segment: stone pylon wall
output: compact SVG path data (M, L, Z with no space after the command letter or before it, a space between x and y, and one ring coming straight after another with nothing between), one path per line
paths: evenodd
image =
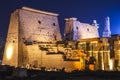
M59 27L58 20L57 18L58 14L51 13L33 9L25 7L24 7L21 9L16 10L14 13L12 13L9 26L7 37L4 53L2 64L4 65L8 65L18 67L20 65L21 65L22 58L21 57L26 54L23 54L23 44L28 43L39 42L43 41L41 42L47 41L45 42L53 41L57 41L55 40L59 41L61 40L61 36ZM26 58L28 57L27 55Z
M64 37L66 40L77 40L91 38L98 38L99 37L98 28L98 27L85 23L80 23L82 22L77 21L77 18L66 18L65 21L66 19L66 24L65 28Z
M18 19L19 15L18 17L19 13L18 15L19 11L17 10L13 13L12 14L10 20L10 21L7 37L5 47L3 58L2 63L4 65L8 65L17 67L18 65L18 36L19 32L18 31L19 27L19 23Z
M43 41L52 41L57 40L57 41L61 40L61 36L58 22L58 17L57 19L58 14L51 13L47 12L39 11L40 10L35 11L34 9L24 8L22 9L21 9L19 13L21 14L19 14L20 18L19 17L20 25L20 39L26 40L31 42L32 41L38 41L36 42Z

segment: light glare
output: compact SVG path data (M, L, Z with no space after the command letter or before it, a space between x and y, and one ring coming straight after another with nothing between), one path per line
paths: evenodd
M13 53L13 49L12 45L9 45L7 49L7 58L8 60L11 59Z
M111 70L113 70L113 59L110 59L109 63L110 69Z

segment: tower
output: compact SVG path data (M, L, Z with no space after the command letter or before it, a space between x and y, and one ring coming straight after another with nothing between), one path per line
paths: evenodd
M65 19L66 21L65 25L64 38L66 40L76 40L78 38L76 37L78 34L77 35L77 31L75 31L74 27L77 20L77 18L67 18ZM78 29L78 28L79 27L75 28ZM75 35L75 36L74 36L74 35Z
M28 55L28 46L25 45L31 45L35 43L48 42L56 41L60 41L61 40L61 36L59 27L58 20L57 18L58 14L43 11L30 8L24 7L22 9L18 9L14 12L11 15L9 27L6 41L4 53L2 63L4 65L8 65L17 67L22 65L22 63L26 64L29 60ZM34 56L33 54L32 56Z
M111 37L110 24L110 18L108 16L105 20L105 25L103 33L103 37Z

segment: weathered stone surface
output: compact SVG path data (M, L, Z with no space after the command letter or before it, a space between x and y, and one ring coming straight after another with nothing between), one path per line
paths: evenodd
M25 9L21 9L23 10L20 10L19 15L19 20L20 26L19 24L20 28L19 26L20 34L21 38L28 41L50 41L57 40L57 41L61 40L61 36L58 22L57 16L53 15L49 15L49 13L47 14L39 12L40 13L31 11Z
M26 68L31 69L40 69L40 67L45 67L49 70L54 68L59 69L65 68L66 71L71 71L76 69L81 70L89 69L87 68L92 65L92 69L90 70L114 70L117 66L119 69L120 63L119 46L120 40L119 36L118 36L114 38L98 38L99 36L98 31L98 27L90 25L85 23L81 23L75 18L66 19L65 36L65 40L73 40L71 41L61 41L61 36L59 28L58 20L57 18L58 14L51 13L37 10L29 8L23 7L25 8L17 10L13 13L12 13L8 31L8 33L5 48L2 63L4 65L10 65L10 66ZM115 59L116 62L115 64L114 59L113 54L109 51L114 51ZM92 59L95 59L95 63L89 58L92 57ZM116 64L116 67L114 65ZM88 39L85 38L90 38Z
M2 63L4 65L8 65L17 67L18 65L18 36L19 38L18 34L19 34L18 30L19 26L18 28L19 23L18 18L18 10L17 10L13 13L12 13L9 26L8 31L6 42L5 47L3 58Z
M4 55L3 59L2 64L18 67L21 63L18 62L22 60L21 59L25 58L25 60L27 60L29 55L27 54L22 54L24 53L23 50L23 45L24 43L28 44L34 42L41 42L48 41L46 42L53 41L57 41L55 40L59 41L61 40L61 36L59 27L58 20L57 18L58 14L51 13L37 10L29 8L25 8L25 6L23 9L19 9L17 10L13 13L12 13L9 26L7 38L4 54ZM27 49L24 51L27 52ZM24 58L21 58L22 57Z
M69 18L65 19L66 21L65 31L64 34L65 40L77 40L91 38L98 38L99 37L98 28L98 27L85 23L80 23L82 22L77 21L77 18Z

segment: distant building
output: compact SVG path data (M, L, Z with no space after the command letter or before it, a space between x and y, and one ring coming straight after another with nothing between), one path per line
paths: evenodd
M98 30L98 26L95 20L93 24L93 25L88 24L86 23L82 23L78 21L77 22L77 18L66 18L65 21L66 19L66 24L65 28L64 35L65 40L77 40L89 38L98 38L99 36Z
M110 37L99 38L98 29L98 25L96 21L97 20L94 20L92 25L91 25L84 23L79 22L76 18L70 18L66 19L66 23L64 36L65 36L63 41L61 37L57 16L59 15L58 14L37 10L25 7L21 8L23 9L19 9L12 13L8 31L6 43L2 62L2 65L8 65L16 67L22 67L30 69L38 69L41 67L46 67L48 70L56 68L57 69L65 69L65 71L80 70L84 70L88 69L93 70L104 70L108 71L113 70L119 70L120 68L120 51L119 53L120 47L120 35L114 35Z

